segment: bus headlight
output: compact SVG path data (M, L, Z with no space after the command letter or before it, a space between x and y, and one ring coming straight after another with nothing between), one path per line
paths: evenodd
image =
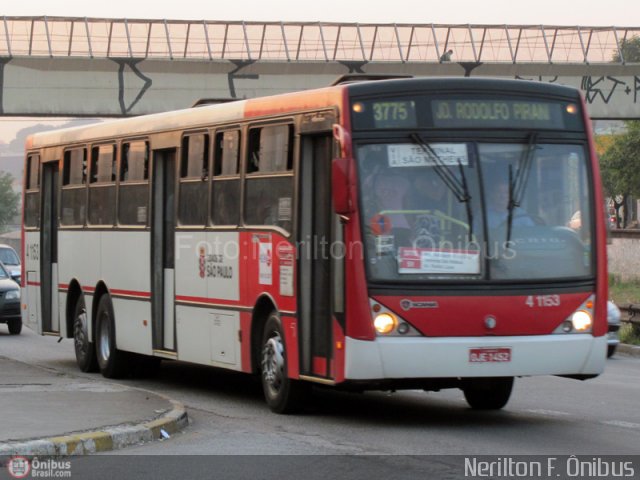
M579 332L583 332L590 331L592 324L592 317L590 313L584 310L580 310L572 314L571 321L575 330Z
M397 324L397 318L393 315L389 313L383 312L375 316L374 321L374 326L377 332L381 334L388 334L394 330Z

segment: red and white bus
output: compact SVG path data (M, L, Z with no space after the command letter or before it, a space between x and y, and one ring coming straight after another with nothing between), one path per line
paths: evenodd
M261 375L267 405L276 412L288 412L303 404L303 394L313 384L353 390L460 388L473 408L496 409L507 404L515 377L550 374L586 380L603 372L607 345L606 229L598 166L585 105L577 89L518 80L468 79L401 79L343 83L322 89L200 107L38 134L27 139L24 193L23 320L45 334L74 339L77 362L82 371L100 370L107 378L125 375L139 363L172 359ZM579 226L569 221L579 211Z

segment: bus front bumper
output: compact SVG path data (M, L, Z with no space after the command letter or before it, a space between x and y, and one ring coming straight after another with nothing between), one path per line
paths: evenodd
M602 373L606 360L607 336L594 337L589 334L556 334L540 336L470 337L425 338L421 337L379 337L374 341L362 341L347 337L345 347L345 380L421 378L507 377L541 375L593 376Z

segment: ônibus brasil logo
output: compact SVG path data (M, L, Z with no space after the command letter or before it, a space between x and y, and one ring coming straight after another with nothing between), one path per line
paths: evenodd
M71 462L64 460L58 460L50 458L46 459L42 459L35 457L30 460L21 456L13 456L7 463L7 469L12 477L20 479L26 478L31 473L31 477L50 478L71 478Z
M24 457L19 456L10 458L7 465L8 472L12 477L21 479L26 477L31 471L31 466L29 460Z

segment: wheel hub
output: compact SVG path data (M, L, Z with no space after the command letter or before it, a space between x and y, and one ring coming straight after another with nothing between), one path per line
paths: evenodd
M106 361L110 358L110 347L109 334L108 319L104 319L105 321L100 322L101 326L99 336L99 348L101 357Z
M279 335L275 335L267 340L263 348L262 365L262 373L264 381L273 391L277 392L281 387L285 375L284 368L285 363L284 358L284 346Z
M87 328L87 317L86 312L84 309L81 314L77 317L75 322L74 337L76 350L85 355L88 347Z

